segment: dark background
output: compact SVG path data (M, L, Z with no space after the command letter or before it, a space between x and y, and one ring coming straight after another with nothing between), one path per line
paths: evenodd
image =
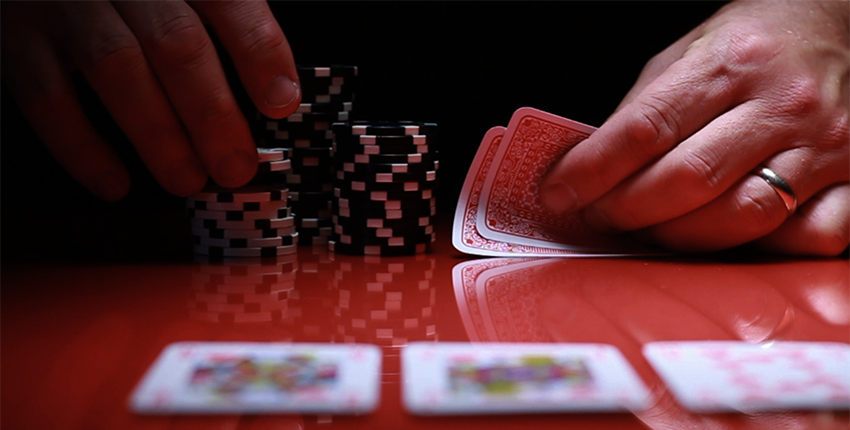
M354 108L356 119L429 121L439 123L440 179L438 206L441 217L450 218L466 171L487 128L507 124L513 111L527 105L594 126L600 125L628 91L646 61L692 29L722 6L722 2L636 2L500 3L458 2L419 3L297 2L271 4L290 43L297 63L313 65L348 64L359 65L358 92ZM183 212L184 199L166 194L144 168L126 138L117 129L84 81L78 77L80 98L102 135L115 145L131 172L133 186L129 196L119 203L100 202L70 178L50 156L22 117L4 84L2 91L2 116L0 156L0 256L4 260L49 260L75 262L108 259L128 261L164 261L191 258L188 223Z

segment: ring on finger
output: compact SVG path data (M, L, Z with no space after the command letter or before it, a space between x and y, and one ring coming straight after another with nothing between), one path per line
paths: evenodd
M788 212L789 217L795 212L797 205L797 199L795 194L789 184L784 179L771 169L766 167L761 167L756 170L755 174L765 180L774 190L782 200Z

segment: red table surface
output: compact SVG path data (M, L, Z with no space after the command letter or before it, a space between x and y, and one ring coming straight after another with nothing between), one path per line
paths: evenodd
M850 266L846 259L748 259L744 262L706 257L672 258L598 258L562 259L526 264L517 259L476 259L460 254L451 247L448 228L440 228L434 252L425 255L381 258L330 254L321 247L300 247L288 297L280 299L286 317L272 323L218 323L204 320L210 313L196 312L198 298L192 294L206 282L228 283L207 273L220 267L201 262L60 264L56 263L6 263L2 268L2 429L171 429L408 428L412 429L523 428L746 428L850 428L847 411L810 411L697 415L679 406L639 352L643 343L666 340L785 340L850 342ZM381 401L375 413L361 416L323 415L211 416L141 416L129 411L126 400L141 377L167 344L186 340L207 341L360 342L381 344L384 354ZM659 400L649 410L633 413L597 414L492 415L453 417L418 417L406 412L401 401L399 352L408 341L598 342L617 346ZM397 295L387 301L356 302L357 292L378 288L377 281ZM415 314L421 327L390 339L372 325L402 329L404 318ZM352 329L353 319L366 320L366 328Z

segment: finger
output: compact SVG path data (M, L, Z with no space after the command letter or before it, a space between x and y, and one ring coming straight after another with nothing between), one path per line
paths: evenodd
M130 187L129 174L118 156L100 137L83 113L75 94L73 86L49 40L34 23L24 19L28 12L5 10L2 25L4 30L17 35L14 41L4 33L2 38L4 58L3 65L3 77L25 116L48 150L71 176L99 198L109 201L118 201L126 195ZM10 7L31 6L16 3ZM12 20L5 17L16 17L20 19Z
M635 238L671 249L686 252L710 252L733 247L752 241L776 229L789 215L783 200L771 186L762 178L754 175L749 175L725 193L708 204L683 216L635 232Z
M784 146L792 146L793 137L781 116L765 117L764 101L751 101L738 106L721 116L674 148L648 167L629 178L586 208L586 217L589 224L599 231L629 231L670 220L692 211L716 198ZM817 150L809 146L783 152L782 158L793 162L775 160L786 174L785 180L793 183L799 198L807 198L823 187L843 179L850 158L846 152ZM752 127L753 123L760 123L759 127ZM746 154L742 156L742 148L746 148Z
M241 112L229 86L211 40L196 13L184 2L116 2L116 8L138 39L141 47L176 112L189 134L193 147L206 169L218 184L227 187L237 187L245 184L255 175L257 166L257 153L247 122Z
M66 27L61 41L117 123L131 141L147 167L162 186L171 193L184 196L197 192L205 183L206 173L191 148L179 122L148 65L144 55L135 38L109 3L103 2L70 2L59 4Z
M613 116L587 139L576 146L554 165L541 183L541 200L551 210L558 213L573 211L585 206L610 190L619 183L670 149L741 100L741 92L734 87L734 76L751 72L747 63L736 69L732 60L739 52L726 46L709 46L692 52L673 64L660 76L646 87L640 95Z
M257 108L265 115L272 118L282 118L296 111L301 97L298 77L292 52L285 36L270 10L266 2L208 1L191 2L197 12L209 21L227 51L233 60L241 80Z
M778 228L774 231L756 241L755 245L764 250L783 254L833 256L840 254L850 245L850 184L842 183L829 187L820 193L800 207L797 212Z

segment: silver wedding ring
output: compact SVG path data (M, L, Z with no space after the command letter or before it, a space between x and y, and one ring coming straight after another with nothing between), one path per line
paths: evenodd
M774 171L766 167L762 167L757 170L756 174L763 179L770 185L783 201L788 212L789 216L795 212L797 205L797 200L795 194L789 184Z

